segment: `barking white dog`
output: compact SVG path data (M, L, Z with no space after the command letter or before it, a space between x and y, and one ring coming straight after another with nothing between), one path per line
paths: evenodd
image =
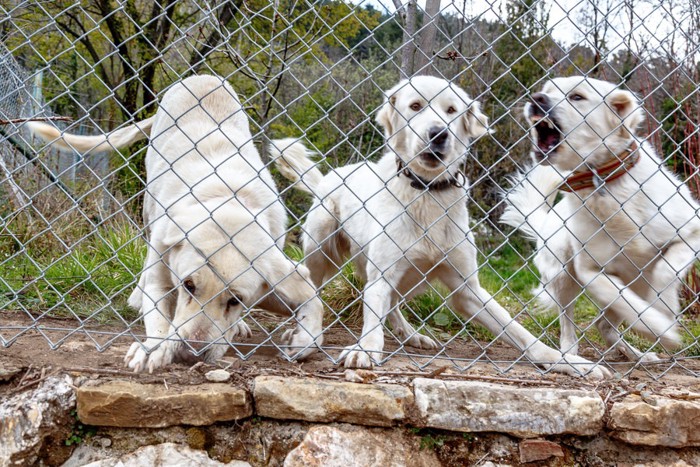
M561 353L540 342L516 321L480 286L477 274L477 253L466 207L467 185L460 169L466 158L471 140L487 133L487 118L481 113L479 105L462 90L444 80L431 77L418 77L402 82L386 93L387 97L376 118L385 131L389 150L377 163L370 162L348 165L323 176L308 157L298 152L286 152L277 159L281 171L291 180L300 180L297 186L312 193L316 199L303 228L303 244L313 281L319 287L335 275L347 257L353 258L358 272L365 278L362 336L357 344L346 348L340 357L348 367L369 367L381 361L384 343L383 324L388 317L396 336L409 345L426 348L438 347L433 340L419 333L404 319L398 308L404 301L425 290L431 280L441 280L451 291L451 308L466 317L473 316L495 335L526 354L529 359L555 371L603 377L606 371L579 357L571 356L563 358Z
M525 108L525 116L533 126L534 157L542 163L521 176L507 197L508 206L501 220L537 241L535 264L540 272L543 291L540 296L547 304L564 310L561 316L561 351L577 355L578 343L574 321L574 303L584 289L603 312L596 324L607 344L633 360L654 361L658 355L639 351L623 339L619 326L624 322L633 330L670 350L682 344L676 318L680 310L679 295L682 279L693 262L700 246L700 222L697 204L687 187L666 168L649 143L638 138L635 131L644 119L643 111L634 95L607 82L581 77L556 78L547 83L541 92L534 94ZM560 190L564 198L554 206L554 198Z
M251 332L241 319L242 309L258 304L273 311L288 313L299 308L297 329L283 334L289 356L306 357L322 342L322 305L311 283L307 269L290 261L282 252L286 215L271 175L263 163L252 141L248 120L233 89L221 77L195 76L177 83L167 91L155 116L106 135L89 137L60 133L55 127L40 123L31 123L32 132L52 144L81 151L118 149L150 135L150 145L146 157L147 184L143 214L149 241L147 257L139 283L129 299L129 304L142 312L147 336L144 343L133 343L124 360L134 371L153 370L176 360L189 361L199 358L212 362L222 357L234 336ZM288 151L305 151L302 145L288 147Z

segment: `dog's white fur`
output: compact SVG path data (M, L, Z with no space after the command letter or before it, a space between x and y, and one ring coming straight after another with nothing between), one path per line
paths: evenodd
M282 252L285 233L286 213L272 178L253 144L248 120L233 89L221 77L195 76L176 83L167 91L155 116L106 135L90 137L62 134L54 127L40 123L31 123L31 132L55 145L72 148L82 153L92 150L118 149L150 135L150 144L146 157L147 184L143 214L149 241L147 257L139 283L128 300L130 305L142 311L147 335L145 342L132 344L124 361L134 371L152 371L175 360L192 361L198 355L210 362L220 359L228 348L225 344L238 334L251 334L241 317L242 309L261 302L261 306L278 312L293 311L299 307L297 329L283 335L289 356L306 357L322 342L322 305L311 284L307 267L293 263ZM288 147L288 151L305 151L302 145Z
M450 301L453 309L466 317L474 317L495 335L525 353L532 360L555 371L601 377L607 372L582 358L574 356L563 358L561 353L540 342L516 321L480 286L477 274L477 253L466 207L467 186L455 186L443 191L423 191L412 187L410 178L397 172L397 156L418 176L428 181L456 177L467 156L470 140L487 133L487 118L481 113L479 104L458 87L444 80L431 77L417 77L400 83L386 93L388 97L375 118L385 131L389 150L379 161L348 165L323 176L306 154L286 152L276 160L282 172L293 180L299 180L297 187L311 192L316 198L303 228L303 244L313 281L319 287L335 275L347 257L351 257L365 280L362 335L357 345L348 346L340 356L348 367L370 367L381 360L384 343L383 324L388 316L395 335L409 345L434 349L437 345L432 339L418 333L403 317L399 309L402 302L425 290L429 282L439 278L451 291ZM436 129L448 129L438 145L428 133Z
M555 78L547 83L536 100L549 104L548 118L559 127L562 137L559 145L540 157L544 163L519 176L512 191L507 196L508 206L501 220L537 241L537 253L534 261L541 275L542 291L539 295L547 305L563 309L561 316L561 351L572 354L579 352L574 319L574 303L584 289L602 310L597 326L610 348L619 350L631 360L655 361L659 357L652 352L644 353L625 342L619 330L622 322L649 339L671 349L678 347L681 341L676 317L680 311L679 294L683 278L694 261L700 246L700 222L697 203L686 186L668 170L649 143L638 138L635 131L644 119L643 110L634 95L607 82L581 77ZM573 193L564 193L561 201L553 206L558 187L572 170L600 166L625 151L633 140L638 144L640 159L625 175L596 189L586 189ZM533 102L525 107L526 119L536 119ZM533 127L533 138L537 139L537 133Z

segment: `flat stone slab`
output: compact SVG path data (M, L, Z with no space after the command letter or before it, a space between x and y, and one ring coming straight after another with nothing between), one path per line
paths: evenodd
M424 426L462 432L493 432L506 433L525 438L559 434L593 435L599 432L603 426L605 407L599 395L593 391L573 390L550 388L524 388L480 382L447 381L416 378L413 383L416 404Z
M407 410L414 400L410 390L404 386L384 384L366 384L343 382L330 382L318 380L269 376L260 376L255 379L254 396L257 415L270 418L300 420L315 422L343 422L374 426L391 426L403 421L407 416Z
M143 384L127 381L116 381L98 385L81 386L77 391L77 402L78 416L84 424L100 426L159 428L178 425L209 425L217 422L236 420L249 417L253 413L251 400L248 391L225 384L216 384L212 383L193 386L166 386L157 384Z
M700 420L700 402L696 400L676 400L663 397L653 396L643 399L638 395L632 395L612 405L608 426L611 430L611 436L631 444L654 446L664 446L677 448L695 446L700 446L700 432L698 428Z

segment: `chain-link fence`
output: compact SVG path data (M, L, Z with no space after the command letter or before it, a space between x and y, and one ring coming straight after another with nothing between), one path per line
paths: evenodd
M79 334L101 351L121 341L130 343L125 363L135 370L154 370L173 362L218 361L227 351L245 360L266 347L289 359L317 358L362 368L399 358L422 369L438 361L464 369L485 363L500 373L522 363L544 370L602 377L641 369L656 379L673 370L695 374L698 343L695 258L700 244L697 192L700 21L696 2L509 0L498 2L285 2L98 1L5 2L0 21L0 220L0 340L6 348L28 335L42 335L53 350Z

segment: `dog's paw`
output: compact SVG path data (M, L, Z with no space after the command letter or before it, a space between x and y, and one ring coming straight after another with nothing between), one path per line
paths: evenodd
M138 342L134 342L129 349L124 359L125 365L136 373L138 373L144 370L146 366L148 360L148 356L144 350L142 344Z
M339 358L339 362L344 360L344 366L347 368L365 368L369 369L373 368L375 362L379 362L382 353L362 350L356 345L345 347Z
M405 343L403 344L413 347L421 349L437 349L440 347L436 341L428 336L416 332L403 342Z
M651 363L661 361L662 359L657 353L653 352L646 352L639 355L638 360L641 363Z
M172 363L174 354L173 349L169 342L165 342L148 354L147 349L154 347L156 343L147 341L143 343L134 342L127 353L124 360L126 366L137 373L147 370L151 373L156 369Z
M149 373L153 373L154 370L161 368L173 362L174 354L174 348L169 341L163 343L158 347L150 353L147 366Z
M234 331L232 337L248 338L252 337L252 330L242 318L234 326Z
M304 360L317 351L323 341L323 334L314 340L312 336L302 329L297 328L295 329L289 329L282 334L281 339L284 353L291 359L296 360Z
M574 376L582 376L591 379L598 380L610 378L613 376L612 372L600 364L597 364L585 359L585 358L569 354L563 356L564 362L563 362L547 366L553 371Z

